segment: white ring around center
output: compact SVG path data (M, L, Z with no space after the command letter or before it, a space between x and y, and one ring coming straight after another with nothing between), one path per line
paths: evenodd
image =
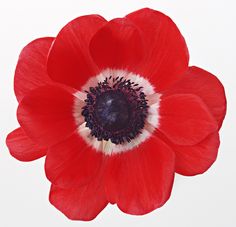
M150 138L155 129L159 127L159 109L161 94L155 92L155 89L147 79L137 74L124 70L106 69L96 76L90 78L82 88L82 91L79 91L74 94L75 98L74 103L73 115L78 126L78 133L86 142L86 143L97 151L103 152L106 155L110 155L123 152L129 151L135 148L145 141ZM142 132L129 142L125 142L121 144L115 144L110 141L111 140L105 141L106 140L98 141L96 137L91 136L91 131L86 125L84 118L81 114L83 105L85 105L84 100L86 99L87 93L83 92L84 91L89 90L90 87L95 87L99 82L103 82L105 79L110 77L114 78L119 77L124 77L124 79L128 79L141 87L148 101L149 108L148 109L148 114L145 123L145 127L140 131Z

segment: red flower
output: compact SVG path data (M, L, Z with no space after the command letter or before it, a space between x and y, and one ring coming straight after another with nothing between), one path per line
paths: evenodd
M114 19L108 22L99 15L82 16L68 23L59 33L56 38L43 38L33 41L24 48L19 58L15 74L15 93L19 103L17 117L21 127L10 133L7 138L7 144L12 155L21 161L30 161L46 155L45 168L47 178L51 181L50 202L70 219L91 220L109 203L116 203L120 209L126 213L139 215L147 213L163 205L170 196L175 172L184 175L195 175L205 172L216 159L219 143L218 133L225 115L226 107L224 88L216 77L200 68L188 66L189 57L186 44L178 29L171 19L162 13L149 9L141 9L122 18Z

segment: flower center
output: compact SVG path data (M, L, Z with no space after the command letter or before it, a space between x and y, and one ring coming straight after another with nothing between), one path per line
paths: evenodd
M95 106L95 114L100 125L105 129L109 131L117 131L125 128L129 122L130 114L130 110L129 103L125 96L122 92L118 91L114 91L112 90L103 93L97 98Z
M86 90L87 96L85 101L86 105L82 109L82 114L85 119L86 125L91 131L91 135L95 137L100 141L103 140L110 141L115 144L121 144L125 142L129 142L142 132L141 131L144 127L148 111L146 96L139 85L129 80L122 77L113 77L111 76L103 81L98 83L95 87L90 87L88 92Z

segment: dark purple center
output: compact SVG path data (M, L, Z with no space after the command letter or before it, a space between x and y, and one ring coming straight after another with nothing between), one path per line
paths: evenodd
M116 91L111 90L103 93L97 98L95 105L95 115L99 124L105 129L112 132L113 131L118 131L125 128L128 124L130 119L131 112L130 114L130 108L129 103L125 96L122 92Z
M101 82L95 87L90 87L85 101L86 104L83 108L82 114L85 119L86 125L91 131L91 135L96 137L99 141L104 140L111 140L112 143L121 144L125 142L129 142L137 136L141 132L144 127L148 109L147 101L145 94L141 90L143 89L139 85L132 82L121 77L112 78L110 77Z

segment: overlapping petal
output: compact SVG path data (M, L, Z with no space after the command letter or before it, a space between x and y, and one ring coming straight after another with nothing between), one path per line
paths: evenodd
M23 128L18 128L16 129L10 133L8 135L6 139L6 143L10 152L12 156L21 161L32 161L42 157L46 155L47 151L47 148L45 147L40 146L32 141L25 133L22 129Z
M199 143L193 146L183 146L172 144L170 145L173 150L175 151L176 161L176 172L183 175L192 176L194 175L203 173L208 170L215 161L218 153L219 144L220 144L218 132L217 132L210 135L205 139Z
M111 203L116 203L120 209L126 213L139 215L147 213L163 205L168 199L171 192L174 175L175 162L174 159L174 154L170 148L163 142L157 138L151 138L143 143L135 149L129 152L109 157L106 172L106 191L108 198Z
M88 221L94 219L106 206L108 202L105 195L103 179L103 171L100 170L95 178L89 183L85 185L79 187L64 189L58 187L54 185L52 185L49 198L51 203L58 209L62 212L70 219L75 220L79 220Z
M74 100L75 100L74 96L66 90L60 87L49 85L47 86L40 87L32 91L27 95L24 98L20 103L17 112L18 121L28 136L34 141L42 146L50 146L55 144L63 140L67 137L73 133L77 126L73 114Z
M24 48L21 54L16 68L14 84L15 92L19 104L17 115L21 128L16 129L8 135L6 142L12 156L22 161L31 161L46 155L45 170L47 178L51 181L50 202L70 219L75 220L91 220L97 216L109 202L117 205L124 213L139 215L145 214L163 205L168 199L171 193L175 172L183 175L190 176L203 173L209 168L216 159L219 146L219 131L226 112L226 100L223 86L217 78L208 72L196 67L188 67L189 56L185 41L177 27L169 17L157 11L146 8L134 12L123 18L114 19L108 22L99 15L90 15L77 18L66 25L59 33L56 38L43 38L33 41ZM85 83L89 84L102 71L109 72L129 72L137 74L138 81L147 78L158 93L146 96L154 99L150 103L158 96L158 103L154 103L158 111L152 111L155 116L156 130L150 125L145 125L145 130L153 134L137 146L135 139L130 141L132 149L118 153L104 154L100 149L108 149L109 143L102 143L95 141L97 151L91 145L95 140L87 140L87 134L82 139L79 125L86 120L80 115L85 102L95 102L89 98L84 102L86 95L81 89ZM122 85L133 84L130 89L141 84L131 81L125 81ZM94 94L92 88L87 88ZM98 134L102 133L99 127Z
M46 157L45 168L46 174L48 178L53 184L58 186L62 188L69 187L77 187L85 184L89 182L97 173L102 164L103 156L102 152L98 152L87 145L82 139L76 131L75 133L64 141L54 146L50 147Z
M142 37L146 45L145 46L147 53L145 60L145 62L139 70L139 74L147 78L154 84L157 89L157 91L161 91L177 81L181 78L183 73L188 69L188 65L189 57L188 50L184 39L179 30L173 21L167 16L160 12L150 9L146 8L134 12L126 16L130 20L142 31Z
M84 85L88 78L97 74L98 70L96 66L91 58L89 51L89 45L90 41L94 35L103 25L107 23L105 19L98 15L89 15L87 16L83 16L76 19L67 24L59 33L56 38L49 53L47 67L49 75L53 80L70 86L74 88L79 89Z
M221 127L226 111L226 99L223 85L221 83L214 75L200 68L196 67L190 67L188 71L184 75L184 77L170 88L164 92L165 95L178 94L194 94L200 97L208 107L210 111L217 121L219 125L219 129Z
M102 70L109 68L116 69L125 69L135 72L138 66L142 62L145 53L143 40L140 33L138 29L135 25L125 18L119 18L110 21L97 32L92 39L90 45L90 51L93 58L97 65Z
M14 83L14 88L16 96L18 101L21 101L24 96L34 89L41 86L46 85L51 83L51 79L49 77L47 73L46 65L48 53L54 38L48 37L40 38L33 41L26 46L22 51L19 57L17 65L15 72Z
M177 94L179 95L164 96L161 101L160 106L160 121L159 130L171 141L176 144L181 145L194 145L198 143L204 139L210 134L218 130L218 126L216 120L215 120L205 104L203 102L198 96L190 94Z

